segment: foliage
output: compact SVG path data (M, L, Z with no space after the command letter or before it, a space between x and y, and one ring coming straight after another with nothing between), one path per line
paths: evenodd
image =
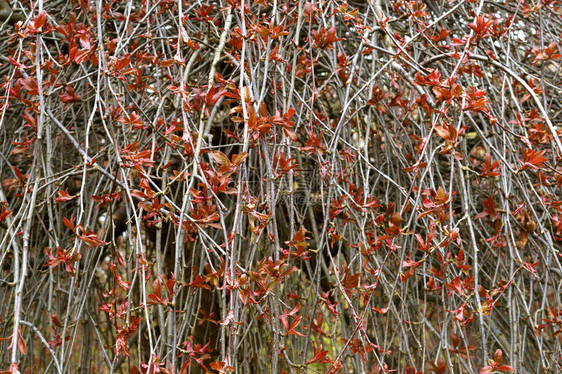
M223 0L217 1L117 0L0 1L0 142L0 266L2 270L0 317L0 369L5 373L231 373L471 373L560 371L562 318L561 289L562 208L561 73L562 3L555 0L484 1L480 0L347 0Z

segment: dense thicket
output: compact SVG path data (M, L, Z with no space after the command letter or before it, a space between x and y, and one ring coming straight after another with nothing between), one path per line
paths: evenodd
M562 2L549 0L490 1L478 0L429 1L256 0L184 1L183 0L0 1L0 269L0 371L28 373L420 373L560 372L561 368L562 288L562 177L560 39L562 32Z

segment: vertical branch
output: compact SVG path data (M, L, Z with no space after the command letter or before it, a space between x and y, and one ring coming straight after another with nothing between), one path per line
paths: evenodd
M468 224L472 247L472 251L474 283L475 292L474 297L476 302L478 319L479 319L480 335L479 335L483 358L483 362L487 362L488 358L486 343L486 339L485 328L482 305L481 305L479 293L479 278L480 266L478 254L479 250L474 230L472 219L470 216L470 210L468 202L469 201L466 183L464 176L463 166L460 161L457 161L459 165L459 172L461 188L462 189L461 194L465 216Z

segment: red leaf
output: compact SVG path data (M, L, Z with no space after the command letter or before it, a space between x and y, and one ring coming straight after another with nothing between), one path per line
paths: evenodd
M38 15L34 21L34 25L33 28L36 29L40 29L45 23L47 16L47 14L45 10L41 10Z
M212 158L213 156L214 161L220 165L224 165L229 166L231 165L231 163L228 157L223 153L219 151L215 151L211 153Z
M497 364L498 363L501 361L503 354L501 349L497 349L494 355L494 360Z
M10 216L13 212L12 210L7 210L5 205L2 205L2 209L0 211L0 222L4 221L6 218Z
M115 70L118 71L124 68L129 65L130 61L131 61L130 54L126 54L122 59L115 63Z
M541 157L545 154L546 150L536 152L531 149L527 150L523 149L523 160L519 160L522 164L520 170L524 170L528 168L528 167L537 170L543 163L547 161L547 158Z
M296 133L289 129L285 127L284 130L283 128L285 134L291 141L295 142L297 141L297 137Z
M89 231L84 235L79 236L80 239L87 243L89 247L103 246L109 243L105 242L98 237L94 232L90 231Z
M76 228L74 222L74 217L70 217L72 218L70 220L65 217L63 217L63 224L72 231L76 233Z
M8 56L10 63L18 68L22 69L26 69L30 68L30 66L26 66L20 63L16 60L10 56Z
M74 89L70 86L66 86L64 91L65 91L63 94L62 90L59 94L60 99L63 103L68 104L81 101L81 97L75 93Z
M298 315L300 316L295 317L291 324L288 332L287 333L287 334L291 334L303 337L306 336L302 333L294 330L300 323L302 319L302 315Z
M91 46L89 38L87 34L83 33L81 33L79 38L80 42L85 49L89 50Z
M516 370L512 367L508 365L502 365L498 367L497 370L511 372L515 371Z
M55 198L55 202L60 203L60 202L69 201L74 199L77 198L77 195L74 195L70 196L68 192L68 189L65 189L65 191L57 191L57 195L58 193L59 197Z
M161 61L160 66L164 67L164 68L172 66L175 62L175 60L171 59L167 60L165 60Z
M51 314L51 318L54 325L55 324L57 327L62 328L62 324L60 322L58 318L55 314Z
M432 362L428 362L428 365L431 371L438 374L444 374L447 370L447 365L445 361L441 359L440 358L437 362L437 364L435 364Z
M449 142L456 142L458 137L459 133L455 127L450 124L444 121L443 126L436 125L434 129L435 129L436 133L446 141ZM446 144L450 144L452 143L448 143ZM462 134L462 129L461 132Z
M159 278L157 278L153 283L153 290L155 295L159 298L161 298L161 283Z
M458 293L462 296L465 296L465 293L462 287L461 283L460 276L456 276L450 283L445 284L446 287Z
M238 166L248 157L248 153L246 152L241 152L243 153L233 155L232 158L232 163L237 166Z
M499 161L491 161L491 156L489 153L485 155L485 161L482 165L483 172L479 176L486 177L493 177L501 175L502 174L496 171L499 167Z
M331 363L332 361L331 359L325 358L328 352L329 351L323 351L321 345L317 347L315 345L313 341L313 348L314 354L313 358L307 361L306 364L319 363Z
M236 323L237 325L241 325L244 323L240 322L237 322L234 318L234 311L232 310L231 309L228 313L227 317L224 321L220 322L220 325L231 325L234 323Z
M481 367L480 374L489 374L493 373L493 368L490 366L486 366L482 368Z
M22 334L18 333L18 347L22 354L26 355L26 345L25 341L21 335Z

